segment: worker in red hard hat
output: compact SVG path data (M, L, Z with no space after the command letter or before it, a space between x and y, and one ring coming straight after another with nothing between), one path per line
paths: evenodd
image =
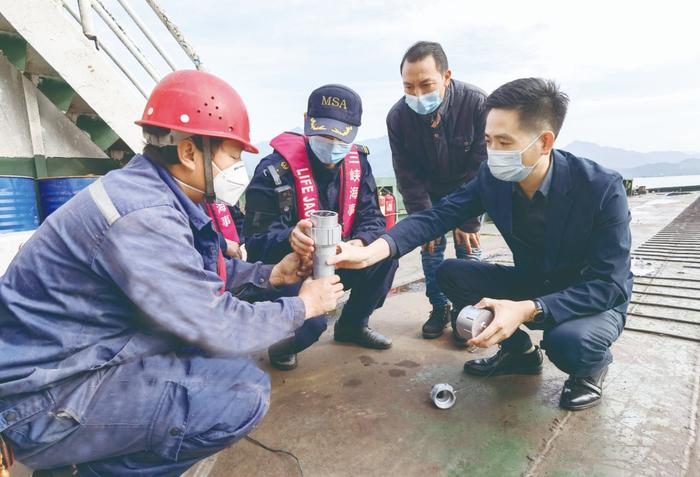
M110 172L51 215L24 245L0 282L0 433L19 461L35 469L50 469L43 475L63 475L69 465L79 475L180 475L194 463L226 447L249 433L265 414L269 405L270 379L245 356L290 336L308 319L333 310L343 293L338 276L304 282L298 296L263 302L254 301L274 287L296 283L307 273L296 254L289 254L274 266L223 258L218 235L224 231L218 203L235 204L248 182L240 157L242 151L258 152L250 143L248 114L236 90L217 77L200 71L179 71L166 76L154 89L140 121L148 145L122 169Z

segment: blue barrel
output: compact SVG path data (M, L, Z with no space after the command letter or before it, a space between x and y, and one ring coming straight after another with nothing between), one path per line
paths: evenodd
M37 204L35 181L33 177L5 176L0 176L0 233L26 231L36 229L39 225L39 216Z
M42 207L43 217L45 219L62 205L69 201L76 194L99 178L99 176L83 176L81 177L55 177L39 179L38 181L40 202Z

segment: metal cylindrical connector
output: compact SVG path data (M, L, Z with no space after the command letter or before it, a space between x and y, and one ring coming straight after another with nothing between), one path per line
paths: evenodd
M474 306L465 306L460 312L457 318L455 326L455 331L460 337L468 340L477 336L490 324L494 317L493 313L490 310L486 309L475 308Z
M456 400L455 392L452 386L446 383L439 383L432 386L430 397L435 406L441 409L448 409L452 407Z
M336 247L340 243L342 236L342 229L338 222L338 214L333 211L328 211L323 210L311 212L310 217L312 224L311 237L314 241L313 268L313 278L316 279L324 277L331 276L335 273L335 267L327 264L327 260L336 254Z

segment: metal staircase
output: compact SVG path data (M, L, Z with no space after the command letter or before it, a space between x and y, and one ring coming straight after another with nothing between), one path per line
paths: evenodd
M0 0L0 50L11 64L35 85L37 89L80 129L88 133L91 141L109 157L119 160L141 150L142 142L140 129L132 123L142 113L146 98L152 87L164 74L178 68L172 57L173 46L180 52L182 67L202 67L199 58L161 8L152 0L117 0L111 2L112 9L100 0ZM162 46L148 22L162 30L160 37L170 40L170 45ZM137 8L150 14L150 21L138 12ZM41 174L43 170L40 164L36 173Z
M133 122L141 116L148 95L156 82L172 70L186 68L203 68L200 59L155 0L0 0L0 138L0 222L30 216L25 196L8 185L17 175L26 183L35 178L35 189L41 180L53 180L67 176L101 175L124 164L142 148L141 130ZM0 227L0 276L20 246L32 232L26 228L10 229ZM41 196L37 191L37 205Z

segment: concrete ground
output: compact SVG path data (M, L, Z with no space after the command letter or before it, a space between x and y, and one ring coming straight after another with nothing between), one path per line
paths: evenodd
M691 416L697 397L697 343L673 342L672 353L665 338L626 332L614 348L615 357L605 389L605 399L601 407L575 414L558 409L557 403L565 375L549 364L542 376L477 379L466 376L460 370L465 360L493 353L489 350L474 354L455 349L446 337L433 341L421 340L418 331L428 309L421 292L411 292L393 297L375 318L375 326L395 337L394 349L380 353L332 343L329 335L301 357L301 367L293 373L271 372L274 387L270 412L253 436L267 445L288 449L301 458L306 476L489 476L532 475L571 476L587 475L674 476L683 474L682 464L690 437ZM219 455L210 475L214 477L235 476L298 476L293 460L285 456L272 455L244 441ZM431 386L443 382L449 383L458 390L456 406L448 410L437 410L428 399Z
M615 361L610 369L601 406L574 414L558 408L558 398L566 376L548 362L542 375L481 379L470 377L462 372L463 361L493 354L495 348L474 353L453 347L447 335L435 340L423 340L419 331L430 309L421 284L414 282L423 276L417 251L402 259L395 283L399 288L373 316L371 326L395 339L392 350L375 351L334 343L330 332L300 356L300 368L287 373L271 369L264 355L254 357L272 377L273 389L269 414L251 436L268 446L289 450L301 459L305 476L405 476L663 476L700 475L700 445L696 437L698 400L700 391L700 346L698 342L627 330L613 347ZM295 476L301 474L291 456L273 454L244 440L188 471L188 477L263 476ZM631 199L634 246L645 242L700 196L696 195L667 196L651 195ZM484 259L508 263L511 256L492 224L483 228ZM458 390L456 404L449 410L437 410L429 400L430 387L444 381ZM660 265L641 261L635 265L643 271L650 267L657 273ZM684 271L700 279L700 269ZM540 335L535 332L532 341L538 342Z
M259 364L272 375L273 391L270 412L253 436L268 446L287 449L301 459L305 476L506 476L517 475L548 476L665 476L700 475L700 449L696 436L700 345L695 342L626 330L613 348L615 359L606 382L603 404L577 414L558 409L558 398L566 376L548 362L542 376L480 379L466 376L461 370L465 360L492 354L494 349L472 353L455 348L446 335L436 340L423 340L418 332L430 309L420 285L413 285L390 297L372 319L372 326L394 338L394 347L387 351L374 351L334 343L328 332L319 343L300 355L300 368L289 373L271 369L262 355ZM299 476L295 462L288 456L272 454L244 441L201 464L189 474L201 476ZM699 195L664 196L652 195L631 198L634 246L645 242L693 202ZM450 410L439 410L428 400L432 384L448 382L458 391L456 404ZM484 249L486 258L506 262L511 258L492 224L484 229ZM403 258L396 284L402 284L421 277L419 258L416 252ZM540 334L533 333L535 343Z

